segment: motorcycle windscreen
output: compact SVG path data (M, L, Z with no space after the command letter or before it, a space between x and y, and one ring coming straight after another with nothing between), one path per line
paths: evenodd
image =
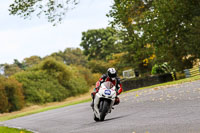
M110 89L114 86L112 82L108 81L107 81L103 83L102 84L108 89Z

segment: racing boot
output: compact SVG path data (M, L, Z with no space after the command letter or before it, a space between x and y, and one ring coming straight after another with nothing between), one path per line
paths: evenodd
M117 96L115 99L114 105L118 105L120 102L120 100Z
M96 93L97 92L93 92L91 93L92 101L92 102L90 106L93 108L94 108L94 100Z
M93 109L94 107L94 99L90 105Z

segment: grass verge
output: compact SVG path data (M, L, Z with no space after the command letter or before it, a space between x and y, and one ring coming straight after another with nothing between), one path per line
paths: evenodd
M29 115L50 110L64 107L77 104L84 103L90 101L91 101L90 95L87 92L87 94L74 97L73 97L66 99L66 101L61 102L57 102L51 103L44 105L36 105L29 107L26 108L20 111L16 111L16 112L0 114L0 122L3 121L4 121L20 117Z
M2 126L0 126L0 133L31 133L33 132L22 129L11 128Z
M68 106L82 103L86 102L91 101L91 98L83 100L80 101L76 101L74 102L61 105L54 106L46 107L43 108L30 111L21 113L14 115L8 115L1 117L0 116L0 121L4 121L20 117L29 115L41 112L44 112L50 110L64 107Z

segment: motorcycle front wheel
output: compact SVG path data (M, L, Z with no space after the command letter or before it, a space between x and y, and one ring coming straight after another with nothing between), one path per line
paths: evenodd
M104 121L106 115L108 111L110 106L110 102L106 100L104 100L100 102L104 102L100 105L102 105L100 111L101 109L100 116L100 120L103 121Z

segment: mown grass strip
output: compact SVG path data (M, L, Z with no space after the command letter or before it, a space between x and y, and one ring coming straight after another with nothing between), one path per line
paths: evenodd
M91 101L91 98L87 99L81 101L77 101L70 103L65 104L56 106L47 107L40 109L26 112L17 114L16 115L12 115L4 116L0 117L0 121L4 121L20 117L29 115L38 113L43 112L50 110L64 107L77 104L83 103Z
M0 126L0 133L33 133L30 131L28 131L24 129L8 128L10 127L8 127Z

